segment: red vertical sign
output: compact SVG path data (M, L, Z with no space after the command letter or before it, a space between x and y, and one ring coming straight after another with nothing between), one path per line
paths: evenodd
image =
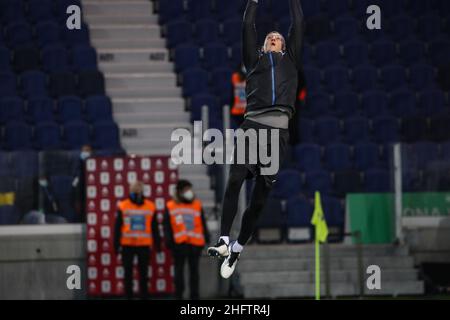
M161 236L164 237L162 226L162 220L166 202L168 201L178 179L178 172L168 156L154 156L150 157L140 156L127 156L123 157L95 157L87 160L85 176L86 180L87 244L87 275L88 295L93 297L124 295L124 272L120 255L115 255L113 242L115 217L117 210L117 203L129 195L129 184L137 179L144 183L144 196L154 202L156 206L156 212L154 218L158 219ZM173 279L173 267L172 258L169 251L163 247L163 251L157 254L152 250L149 266L149 292L153 294L170 293L174 292ZM138 272L135 260L133 286L134 292L138 291Z

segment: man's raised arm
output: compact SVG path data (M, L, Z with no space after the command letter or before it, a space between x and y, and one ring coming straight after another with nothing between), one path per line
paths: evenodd
M288 52L296 63L298 70L302 64L302 46L303 42L304 22L304 17L301 5L299 0L289 0L290 11L291 19L291 24L289 32L288 39L287 48Z
M244 15L243 23L242 46L242 51L243 63L247 70L250 70L256 62L258 57L257 52L258 51L257 44L257 36L255 23L257 10L257 6L258 0L248 0L248 1Z

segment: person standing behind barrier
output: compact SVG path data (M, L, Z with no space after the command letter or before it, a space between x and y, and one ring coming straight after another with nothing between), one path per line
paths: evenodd
M130 186L130 193L128 198L119 202L115 226L114 242L116 254L121 253L124 270L124 282L126 298L130 300L133 296L133 260L136 255L138 259L140 297L145 300L148 296L148 267L151 247L153 242L152 234L157 233L157 226L154 222L155 204L151 201L143 198L143 182L137 181Z
M189 269L190 299L195 300L199 299L199 262L202 250L206 243L209 243L209 234L207 228L201 201L195 198L191 183L186 180L180 180L177 184L176 189L176 193L171 200L167 202L164 218L164 227L167 245L172 251L175 267L175 277L176 299L182 299L184 290L184 265L186 260L188 261ZM159 239L155 239L155 246L159 252L160 246Z

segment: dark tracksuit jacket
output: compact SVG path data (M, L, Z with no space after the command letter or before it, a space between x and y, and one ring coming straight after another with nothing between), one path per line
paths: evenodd
M243 25L243 62L247 71L246 95L247 99L247 105L245 117L271 111L278 110L287 113L291 119L295 111L295 103L297 94L298 80L298 74L301 70L302 59L301 55L303 39L304 21L300 0L289 0L291 19L291 25L288 37L286 40L286 51L282 53L277 53L273 52L264 53L257 44L257 36L255 22L258 4L249 0L245 11Z

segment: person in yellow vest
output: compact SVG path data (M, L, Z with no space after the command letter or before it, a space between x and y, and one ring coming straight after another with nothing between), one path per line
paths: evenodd
M148 268L150 253L153 241L152 234L157 233L157 226L156 219L153 219L155 211L155 206L153 202L144 198L143 193L143 182L137 181L130 186L130 192L129 197L119 202L115 225L114 242L114 246L116 254L122 253L122 261L124 269L124 283L126 298L130 300L133 296L133 288L132 284L133 276L133 262L135 255L138 258L139 282L140 295L141 299L147 299L148 295Z
M199 299L199 261L203 247L209 242L209 234L207 228L201 201L195 198L191 183L186 180L179 180L176 186L176 190L175 194L171 200L167 202L164 218L164 225L166 244L171 249L174 259L174 267L175 295L177 299L182 299L184 290L184 264L187 259L189 270L190 299L195 300ZM157 250L160 250L160 243L155 243ZM154 240L159 242L159 238Z

